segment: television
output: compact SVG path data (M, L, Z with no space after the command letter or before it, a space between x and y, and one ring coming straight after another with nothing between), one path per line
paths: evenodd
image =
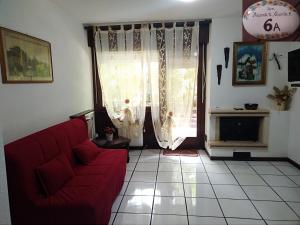
M291 82L300 81L300 49L299 49L292 51L288 52L288 81Z

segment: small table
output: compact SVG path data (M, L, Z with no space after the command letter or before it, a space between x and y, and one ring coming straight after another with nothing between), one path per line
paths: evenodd
M94 143L99 147L105 148L108 149L126 149L127 151L127 156L128 154L127 161L128 164L129 160L129 144L131 140L127 138L119 136L118 137L114 137L112 142L106 140L106 139L99 137L93 140Z

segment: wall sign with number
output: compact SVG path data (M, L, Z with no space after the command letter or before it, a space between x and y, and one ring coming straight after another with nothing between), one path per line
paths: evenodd
M243 25L246 31L251 35L259 39L272 40L281 39L289 36L295 32L299 26L300 20L299 15L296 9L289 3L278 0L264 0L253 4L246 9L243 16Z

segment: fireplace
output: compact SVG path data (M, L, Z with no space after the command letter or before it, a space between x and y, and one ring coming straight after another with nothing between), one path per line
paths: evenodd
M262 109L252 110L245 110L223 109L218 108L210 110L210 119L212 128L212 132L208 141L208 147L212 149L213 148L225 148L234 149L249 148L266 149L268 146L268 138L269 116L269 110Z
M220 140L223 141L258 141L259 137L259 132L260 118L258 117L220 117Z

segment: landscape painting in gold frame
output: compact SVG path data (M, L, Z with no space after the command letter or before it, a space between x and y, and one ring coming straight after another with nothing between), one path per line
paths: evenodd
M52 60L51 55L51 44L48 42L25 34L0 27L0 61L2 77L2 83L48 83L53 82Z

